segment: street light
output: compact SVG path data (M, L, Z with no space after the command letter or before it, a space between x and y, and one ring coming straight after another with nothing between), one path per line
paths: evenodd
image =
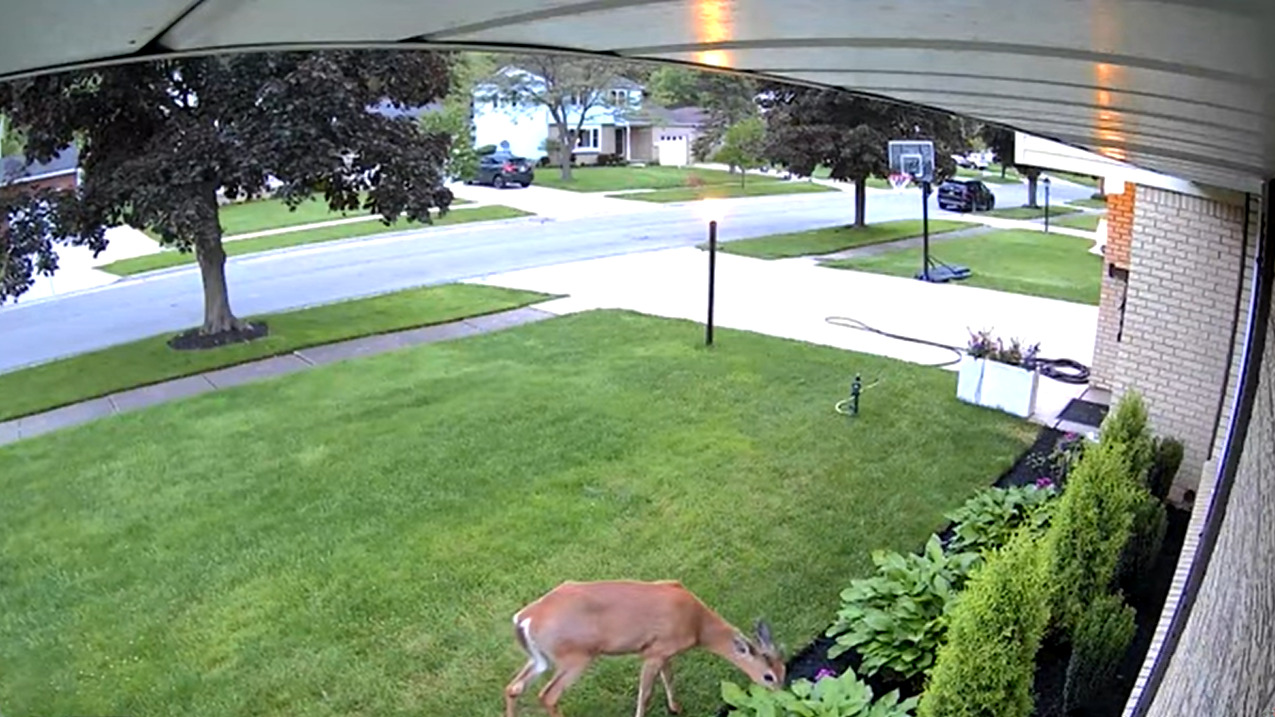
M1046 234L1049 232L1049 220L1050 198L1050 178L1047 176L1042 179L1045 192L1044 230Z

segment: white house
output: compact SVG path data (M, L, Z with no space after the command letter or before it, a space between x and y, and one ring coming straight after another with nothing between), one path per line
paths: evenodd
M573 152L577 164L596 164L600 155L614 155L627 161L660 163L666 165L683 166L691 163L691 146L705 115L697 108L664 109L645 105L643 87L629 80L618 78L612 87L606 89L606 103L591 107L585 115L578 143ZM473 111L475 146L492 145L516 155L536 160L546 157L546 140L557 137L557 130L547 107L533 101L513 102L497 95L493 85L480 85L475 88ZM568 111L568 125L574 130L580 119L580 102ZM515 68L505 68L506 73L525 72Z

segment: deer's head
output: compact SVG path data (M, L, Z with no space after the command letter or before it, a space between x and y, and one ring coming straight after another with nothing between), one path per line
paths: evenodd
M740 633L734 634L732 646L736 665L754 682L772 690L780 689L785 685L786 667L780 651L773 643L769 626L765 621L758 620L755 630L755 639L751 639Z

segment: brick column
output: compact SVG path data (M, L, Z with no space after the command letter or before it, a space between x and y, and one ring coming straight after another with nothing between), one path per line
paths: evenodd
M1135 184L1124 183L1119 194L1107 194L1107 234L1105 247L1097 332L1090 381L1095 386L1110 389L1115 381L1119 346L1122 334L1135 205Z
M1202 469L1212 456L1219 413L1225 422L1244 337L1244 318L1248 308L1243 296L1237 312L1236 293L1252 279L1241 267L1241 252L1244 245L1245 207L1140 185L1134 194L1127 291L1120 342L1115 342L1114 362L1110 353L1102 355L1107 364L1095 360L1116 397L1128 389L1137 389L1145 397L1154 431L1183 441L1186 452L1171 498L1180 501L1187 491L1195 492ZM1250 214L1248 257L1253 257L1260 214ZM1112 252L1118 262L1119 248Z

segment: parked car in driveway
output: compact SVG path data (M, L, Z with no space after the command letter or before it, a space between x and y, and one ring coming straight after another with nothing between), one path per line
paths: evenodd
M995 196L986 184L979 180L951 179L940 185L937 194L937 202L940 209L961 212L975 212L993 209L995 205Z
M534 172L532 162L524 158L512 155L495 153L480 157L477 173L468 183L473 184L486 184L498 188L513 185L525 187L531 184L534 179Z

